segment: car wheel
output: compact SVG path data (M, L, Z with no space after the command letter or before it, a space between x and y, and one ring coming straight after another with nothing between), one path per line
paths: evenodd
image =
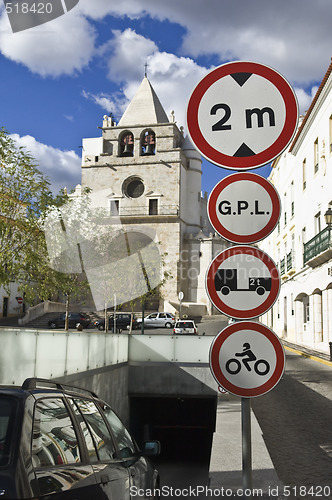
M171 328L172 326L173 325L169 322L168 322L166 323L165 324L165 328Z
M55 329L57 326L56 322L53 321L49 324L50 328Z
M98 328L98 330L103 331L104 330L104 326L103 325L99 325Z

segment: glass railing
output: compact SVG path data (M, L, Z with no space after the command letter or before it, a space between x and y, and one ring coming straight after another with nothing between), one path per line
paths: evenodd
M53 331L26 329L0 328L0 339L1 345L6 345L6 349L0 350L0 384L19 385L28 377L35 376L48 379L61 377L121 363L128 363L128 335L107 334L99 332L84 332L71 331L67 334L63 331ZM16 362L12 363L15 358Z
M28 377L35 376L47 379L54 379L122 363L144 363L148 362L163 363L167 362L182 363L190 363L206 366L209 362L209 352L214 336L180 336L172 335L110 334L98 332L57 331L7 328L0 328L0 344L7 347L0 352L0 384L19 385Z

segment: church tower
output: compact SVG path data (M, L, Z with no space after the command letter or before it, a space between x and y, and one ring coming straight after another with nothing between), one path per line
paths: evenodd
M201 197L201 157L176 124L173 111L169 119L146 75L136 93L117 125L111 117L103 116L102 137L83 140L82 188L89 187L93 193L100 192L100 201L111 215L117 213L120 217L122 225L126 228L143 226L154 231L160 244L160 252L164 256L165 268L173 276L167 280L162 291L163 298L159 306L160 310L175 311L179 302L178 294L181 290L184 294L184 301L197 302L199 296L189 288L196 286L200 278L188 279L188 274L193 258L193 248L199 257L202 242L210 230L206 214L206 198ZM203 272L197 263L193 263L198 274Z

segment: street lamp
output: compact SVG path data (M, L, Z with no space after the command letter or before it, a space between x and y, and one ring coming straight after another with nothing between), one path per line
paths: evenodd
M324 215L325 221L330 231L332 228L332 209L330 208L328 208Z

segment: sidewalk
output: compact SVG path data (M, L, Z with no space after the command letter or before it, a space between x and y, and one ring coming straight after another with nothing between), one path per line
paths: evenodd
M218 397L216 428L213 441L210 465L210 489L220 489L222 488L232 490L235 497L237 490L243 488L242 475L242 440L241 417L241 398L226 394ZM277 488L281 491L282 484L279 480L265 445L261 430L252 410L251 413L252 460L252 484L253 490L263 490L254 495L258 498L270 498L272 488L275 493Z

